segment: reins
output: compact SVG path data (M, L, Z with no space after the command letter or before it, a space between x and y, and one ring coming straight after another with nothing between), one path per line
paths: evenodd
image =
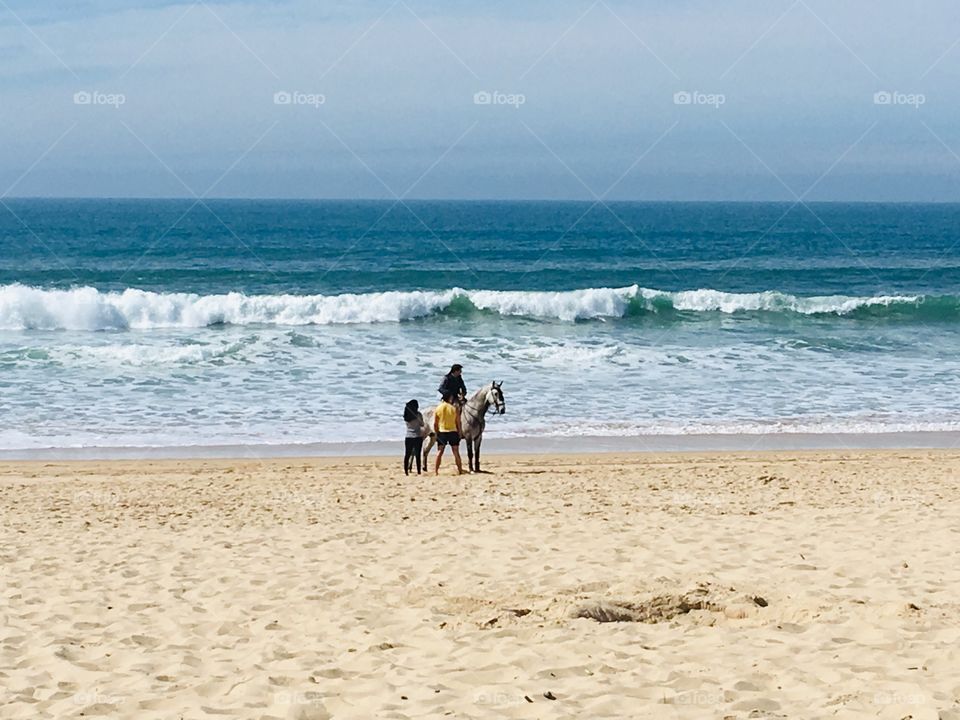
M462 410L467 412L473 420L480 419L484 419L487 411L491 405L494 405L499 413L499 404L495 402L493 403L487 401L485 409L482 411L473 410L470 406L470 402L478 395L474 395L473 397L465 401L461 408Z

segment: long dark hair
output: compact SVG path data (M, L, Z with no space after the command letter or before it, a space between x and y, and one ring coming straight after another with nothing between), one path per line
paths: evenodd
M412 421L418 417L419 407L418 401L415 399L409 401L405 406L403 416L405 421L408 422Z

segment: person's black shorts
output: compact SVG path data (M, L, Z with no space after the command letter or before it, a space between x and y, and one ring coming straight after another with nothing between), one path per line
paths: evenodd
M459 446L461 439L459 433L455 431L448 432L441 432L437 434L437 440L439 445L442 446L450 445L455 447Z

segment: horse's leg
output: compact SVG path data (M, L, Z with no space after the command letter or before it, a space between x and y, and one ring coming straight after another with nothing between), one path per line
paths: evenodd
M466 444L468 456L468 470L473 473L474 470L474 454L473 443L472 439L468 437L466 440Z
M482 433L475 438L475 469L477 473L481 473L480 464L480 449L482 438Z
M427 437L427 444L423 451L423 464L424 472L428 472L428 459L429 453L436 441L435 433L430 433Z

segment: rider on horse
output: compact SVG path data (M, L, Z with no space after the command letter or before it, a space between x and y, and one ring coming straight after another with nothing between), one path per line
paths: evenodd
M462 376L462 365L458 364L451 365L449 373L445 375L438 390L442 398L453 396L456 400L458 405L462 405L466 399L467 391Z

